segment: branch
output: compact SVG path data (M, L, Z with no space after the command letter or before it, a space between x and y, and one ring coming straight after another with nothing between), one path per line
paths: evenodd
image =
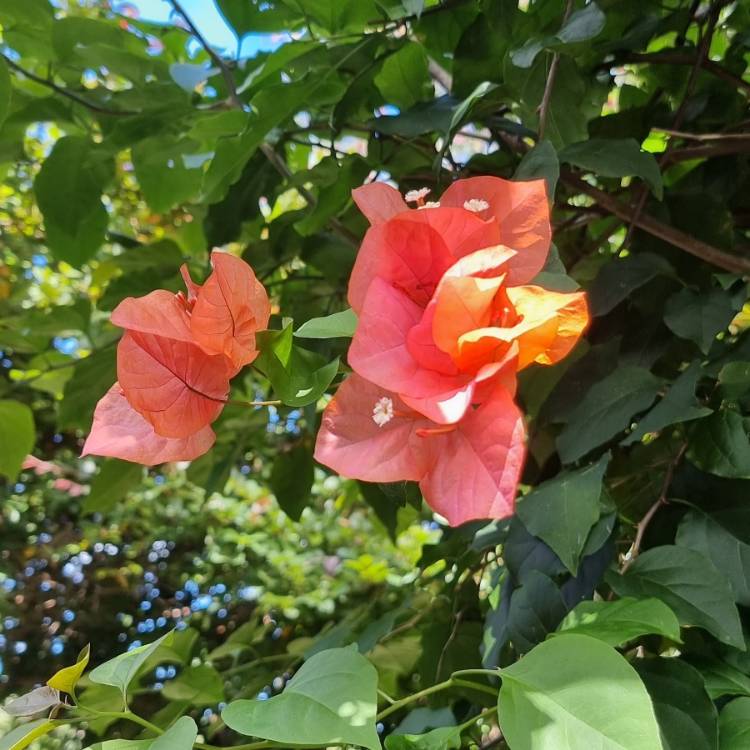
M179 0L168 0L173 8L183 19L192 33L207 53L216 67L218 67L223 77L229 93L229 97L232 103L239 108L243 108L243 104L239 98L236 87L236 83L233 74L221 56L216 53L195 25L182 6Z
M560 176L563 182L594 199L602 208L625 222L633 224L644 231L709 263L732 273L743 275L750 275L750 258L725 252L680 230L663 223L647 214L637 215L633 207L614 198L605 192L594 187L575 174L569 173Z
M102 106L85 98L70 90L55 83L52 80L45 78L26 70L6 55L0 54L2 58L9 67L30 80L40 84L69 99L99 114L115 116L127 116L141 114L137 111L121 110L113 110Z
M554 52L541 102L539 108L539 116L538 141L543 141L549 108L554 87L560 56L558 52ZM567 0L566 8L564 13L562 26L564 26L572 11L573 7L573 0Z
M673 479L675 471L686 451L687 447L687 443L683 443L678 453L669 463L662 486L660 494L655 503L651 506L637 526L636 536L632 545L628 552L621 568L621 574L626 572L629 567L634 561L639 554L644 535L652 519L660 508L668 503L667 495Z
M696 62L696 55L675 51L666 51L653 53L627 53L618 56L618 62L629 63L643 63L685 65L695 66ZM750 94L750 83L710 59L702 61L702 68L707 72L731 84L736 88L743 90L746 94Z

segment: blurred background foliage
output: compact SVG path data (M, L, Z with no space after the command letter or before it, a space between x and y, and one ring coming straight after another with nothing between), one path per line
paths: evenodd
M0 4L0 472L4 475L0 511L0 692L16 694L43 681L91 641L93 664L178 626L180 638L173 663L143 672L135 701L161 726L189 711L218 744L228 744L216 709L228 697L276 694L301 660L319 649L356 642L378 668L384 691L398 696L434 683L457 669L510 664L547 637L580 600L656 597L673 609L683 629L683 645L649 631L630 640L629 657L651 656L658 666L640 669L669 747L717 748L718 710L733 696L750 696L750 665L744 652L748 619L750 348L746 277L750 272L750 74L750 4L745 0L534 0L216 0L216 6L159 2L160 21L141 14L143 3L7 0ZM529 419L530 449L519 514L511 521L449 530L426 512L412 486L367 486L329 476L313 463L311 452L321 403L223 411L215 449L195 463L146 470L121 462L77 459L95 404L115 378L113 308L126 296L179 287L181 262L202 279L213 246L239 254L253 266L273 297L273 329L344 310L347 279L366 223L351 202L350 190L368 179L390 179L403 191L428 185L436 198L453 178L475 174L547 179L556 244L540 281L550 288L588 290L593 322L586 340L564 364L524 372L519 397ZM386 721L386 733L403 720L413 732L466 718L470 700L463 695ZM346 338L303 340L311 370L342 357L335 384L345 372ZM232 384L236 398L273 397L266 380L250 369ZM233 44L211 46L205 13L223 17ZM699 705L706 718L688 741L680 732L687 705ZM193 698L190 668L210 669L208 696ZM70 729L52 742L81 746L84 730ZM694 692L659 687L659 669ZM51 464L19 468L29 453Z

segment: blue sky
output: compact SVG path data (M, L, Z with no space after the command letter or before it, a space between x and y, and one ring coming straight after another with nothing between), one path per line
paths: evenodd
M194 23L212 46L222 49L228 55L237 56L238 40L212 0L182 0L181 4ZM167 0L125 0L122 5L136 6L142 19L162 23L169 23L172 6ZM272 50L279 46L279 41L272 34L248 34L242 40L242 56L251 56L262 50Z

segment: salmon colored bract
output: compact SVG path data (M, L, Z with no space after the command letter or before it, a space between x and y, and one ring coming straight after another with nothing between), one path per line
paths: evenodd
M117 381L97 405L91 432L84 446L83 454L110 456L148 465L196 458L211 448L216 437L210 425L220 414L227 399L231 377L257 356L254 333L267 327L270 314L270 305L265 289L245 262L227 253L213 252L211 258L213 271L202 286L191 281L185 265L181 270L188 290L187 294L157 290L143 297L124 299L112 313L111 321L125 330L117 351Z
M532 364L552 365L568 354L589 323L585 293L556 293L530 283L545 265L551 238L548 202L544 180L513 182L490 176L457 181L446 190L439 204L425 202L425 190L408 193L405 200L418 204L413 210L395 189L378 182L354 190L354 199L371 224L360 249L349 284L349 301L360 320L349 352L349 362L356 374L345 382L325 412L316 447L316 459L344 475L368 481L418 480L428 504L455 525L474 519L503 517L512 513L525 453L525 431L521 413L514 401L516 372Z

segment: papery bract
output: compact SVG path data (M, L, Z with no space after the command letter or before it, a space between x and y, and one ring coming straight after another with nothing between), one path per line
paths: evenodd
M490 397L479 407L471 410L460 423L448 426L437 424L409 407L394 393L390 393L354 374L343 383L324 413L316 444L315 458L345 476L373 482L418 481L427 503L454 525L481 518L506 516L513 512L516 490L525 455L525 430L521 414L505 384L497 386ZM388 421L378 420L374 412L384 398L393 410Z
M227 401L230 378L256 357L255 333L267 325L271 307L265 290L246 263L225 253L215 252L211 256L213 271L203 285L195 284L184 266L181 271L187 287L187 294L157 290L141 298L125 298L112 313L112 322L126 330L118 345L118 382L98 404L91 433L83 450L87 453L112 456L150 465L173 460L190 460L210 449L215 437L209 426L219 415Z
M209 424L219 415L229 394L229 376L224 357L208 355L195 344L127 330L119 342L117 367L118 381L129 403L150 422L158 433L166 437L186 437Z
M169 438L157 434L152 425L129 404L117 381L97 405L90 434L83 447L82 456L91 455L108 456L146 465L154 465L167 462L195 459L210 449L215 441L215 435L211 427L204 427L185 438Z
M226 253L213 252L212 257L213 272L200 288L191 290L197 297L189 320L194 341L208 354L224 354L236 370L253 361L257 355L255 333L267 327L270 314L270 306L267 294L247 263Z

